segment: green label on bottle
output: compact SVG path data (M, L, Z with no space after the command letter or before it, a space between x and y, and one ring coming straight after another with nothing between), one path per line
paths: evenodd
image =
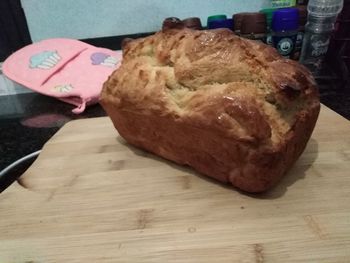
M295 6L296 2L296 0L271 0L271 7L273 8L277 8L288 7Z

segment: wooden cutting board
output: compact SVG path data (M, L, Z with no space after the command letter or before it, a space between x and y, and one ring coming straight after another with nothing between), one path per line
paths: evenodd
M97 118L69 122L46 144L41 155L19 181L0 194L0 262L33 262L222 262L350 262L350 122L323 106L317 126L306 150L294 167L278 186L268 193L257 195L248 195L204 177L187 168L181 167L125 144L117 134L108 118Z

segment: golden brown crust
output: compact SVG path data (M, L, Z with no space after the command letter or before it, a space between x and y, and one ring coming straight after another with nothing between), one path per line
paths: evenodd
M177 30L169 29L149 37L132 41L125 45L122 66L116 70L105 84L101 96L101 102L121 135L129 142L178 163L188 165L205 174L224 182L230 182L240 189L251 192L265 191L275 184L296 160L303 151L315 125L319 111L319 99L315 82L308 70L296 62L282 58L273 48L260 43L240 38L227 30L198 31L187 29Z

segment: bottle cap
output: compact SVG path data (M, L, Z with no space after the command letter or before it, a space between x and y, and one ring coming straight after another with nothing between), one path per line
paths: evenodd
M245 12L243 13L238 13L233 15L234 27L234 31L236 32L240 32L242 20L244 15L248 13Z
M266 18L266 23L268 28L271 28L272 19L273 15L273 12L277 9L269 8L268 9L264 9L260 10L260 12L265 14Z
M307 8L309 13L310 13L315 16L320 17L326 17L335 16L342 10L343 4L343 0L309 0Z
M223 14L219 14L217 15L213 15L208 17L207 19L207 23L209 23L211 21L218 20L222 20L227 19L227 16Z
M181 21L183 22L185 27L193 29L200 30L202 29L202 26L200 18L196 17L189 17L191 18L187 18Z
M279 9L277 10L273 13L272 26L271 25L272 30L277 32L280 31L293 31L298 29L299 27L299 14L298 9L294 8L285 8L283 9Z
M184 27L184 25L182 21L178 18L176 17L167 17L163 22L162 26L162 30L171 29L180 29Z
M248 13L244 15L242 19L240 33L243 34L257 34L266 33L267 29L266 18L265 14L261 13Z
M227 28L231 30L233 29L233 19L225 19L223 20L213 20L208 23L208 29L225 28Z

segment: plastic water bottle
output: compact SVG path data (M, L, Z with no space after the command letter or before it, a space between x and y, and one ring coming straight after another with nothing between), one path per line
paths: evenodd
M331 34L334 29L334 24L338 15L342 9L343 5L343 0L310 0L307 7L308 11L308 20L305 27L305 32L300 60L300 62L310 69L314 74L318 75L323 67L323 63L326 52L327 52Z

